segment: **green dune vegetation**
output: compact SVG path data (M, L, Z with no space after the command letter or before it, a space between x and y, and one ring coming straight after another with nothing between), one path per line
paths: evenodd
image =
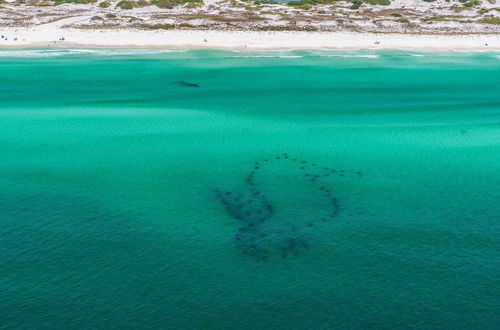
M204 2L204 0L6 0L1 0L0 23L4 26L23 26L45 24L73 18L61 24L75 28L88 29L98 28L103 29L130 28L145 29L195 29L275 31L336 31L345 30L363 32L454 34L467 33L498 33L500 7L493 4L497 0L416 0L409 2L386 0L228 0ZM18 11L26 11L27 15L19 16ZM70 4L63 7L57 7L63 4ZM82 20L74 19L81 15Z
M296 1L292 1L288 2L289 5L294 6L298 6L311 5L309 6L320 4L329 4L341 1L342 0L300 0ZM391 3L390 0L353 0L352 3L351 9L356 9L360 8L363 3L368 3L372 5L388 5ZM267 3L273 3L271 2L273 1L269 2Z
M201 5L203 2L203 0L151 0L153 1L139 0L136 1L132 0L122 0L116 3L115 7L126 10L154 5L160 8L173 8L180 5L189 4ZM94 3L98 0L55 0L53 5L59 5L65 3L85 4ZM107 8L111 6L111 3L107 1L104 1L99 4L99 7L103 8ZM1 4L4 0L0 0Z
M93 3L97 2L95 1L97 0L55 0L54 3L54 5L59 5L65 3L85 4Z
M203 4L203 0L122 0L113 4L115 8L127 10L144 7L152 5L162 8L170 9L182 5L186 5L186 7L196 7ZM309 9L317 5L333 4L341 2L346 3L352 3L347 8L354 10L369 6L387 6L391 4L391 0L299 0L286 1L286 4L298 9ZM483 2L487 2L491 4L495 4L497 0L446 0L457 13L464 10L471 10L480 6ZM66 3L83 4L88 4L97 2L99 0L18 0L17 3L39 6L43 6L58 5ZM283 1L269 0L240 0L239 2L254 3L258 5L275 4L283 4ZM99 4L99 8L109 8L112 4L112 0L105 0ZM438 0L420 0L424 2L435 2ZM5 0L0 0L0 3L6 3ZM229 1L236 4L238 1Z
M154 5L160 8L174 8L175 6L182 5L188 3L198 3L202 4L204 2L201 0L153 0L150 2L143 0L134 1L128 0L122 0L117 3L116 7L123 9L130 9L144 7L151 5Z
M500 18L496 17L484 17L481 22L487 24L500 25Z
M155 5L160 8L172 8L179 5L187 4L192 6L195 5L199 5L203 4L203 0L151 0L151 4Z

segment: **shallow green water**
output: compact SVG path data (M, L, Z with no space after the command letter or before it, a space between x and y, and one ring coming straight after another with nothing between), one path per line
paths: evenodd
M395 52L332 52L322 51L262 52L178 51L171 52L26 50L0 53L0 328L108 329L113 328L230 329L498 329L500 320L500 54L443 54Z

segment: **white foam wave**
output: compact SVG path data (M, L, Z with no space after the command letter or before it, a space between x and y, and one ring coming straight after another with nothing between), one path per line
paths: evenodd
M9 57L32 58L55 57L61 56L82 55L109 56L120 56L143 55L150 55L174 52L182 52L182 50L138 50L116 49L69 49L65 50L57 49L49 50L51 49L38 49L36 50L6 50L0 51L0 57Z
M333 57L352 58L377 58L381 57L379 55L369 54L320 54L316 56L323 57Z
M249 55L245 56L233 56L230 58L302 58L305 56L295 55Z

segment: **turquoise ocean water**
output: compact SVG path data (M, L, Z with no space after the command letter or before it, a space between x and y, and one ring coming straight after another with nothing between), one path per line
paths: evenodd
M0 329L449 329L499 329L500 315L500 55L495 53L467 54L392 52L273 51L268 52L79 50L21 50L0 52Z

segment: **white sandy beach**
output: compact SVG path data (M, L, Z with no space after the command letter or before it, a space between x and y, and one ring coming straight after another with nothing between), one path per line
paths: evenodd
M382 34L343 32L295 32L219 31L174 30L91 30L65 29L50 24L31 28L0 28L0 35L4 36L0 41L0 48L59 47L149 48L160 49L181 48L247 49L257 50L280 49L396 49L421 50L462 51L500 51L500 34L464 35L428 35L406 34Z
M500 25L482 23L486 19L500 19L500 12L495 4L485 2L472 10L453 10L452 3L441 0L430 2L419 0L393 0L390 6L372 6L359 11L350 9L351 2L339 2L340 8L319 5L309 10L303 10L279 4L269 5L255 5L247 10L237 6L241 1L235 4L225 0L206 0L203 7L192 9L182 6L166 9L150 6L125 10L119 8L116 0L110 0L113 5L103 8L95 4L91 5L66 4L55 6L30 6L7 0L0 18L0 48L53 47L158 48L164 49L182 48L249 49L257 50L280 49L395 49L449 51L500 51ZM217 22L215 17L234 20L229 24ZM307 31L301 29L309 26L315 28Z

